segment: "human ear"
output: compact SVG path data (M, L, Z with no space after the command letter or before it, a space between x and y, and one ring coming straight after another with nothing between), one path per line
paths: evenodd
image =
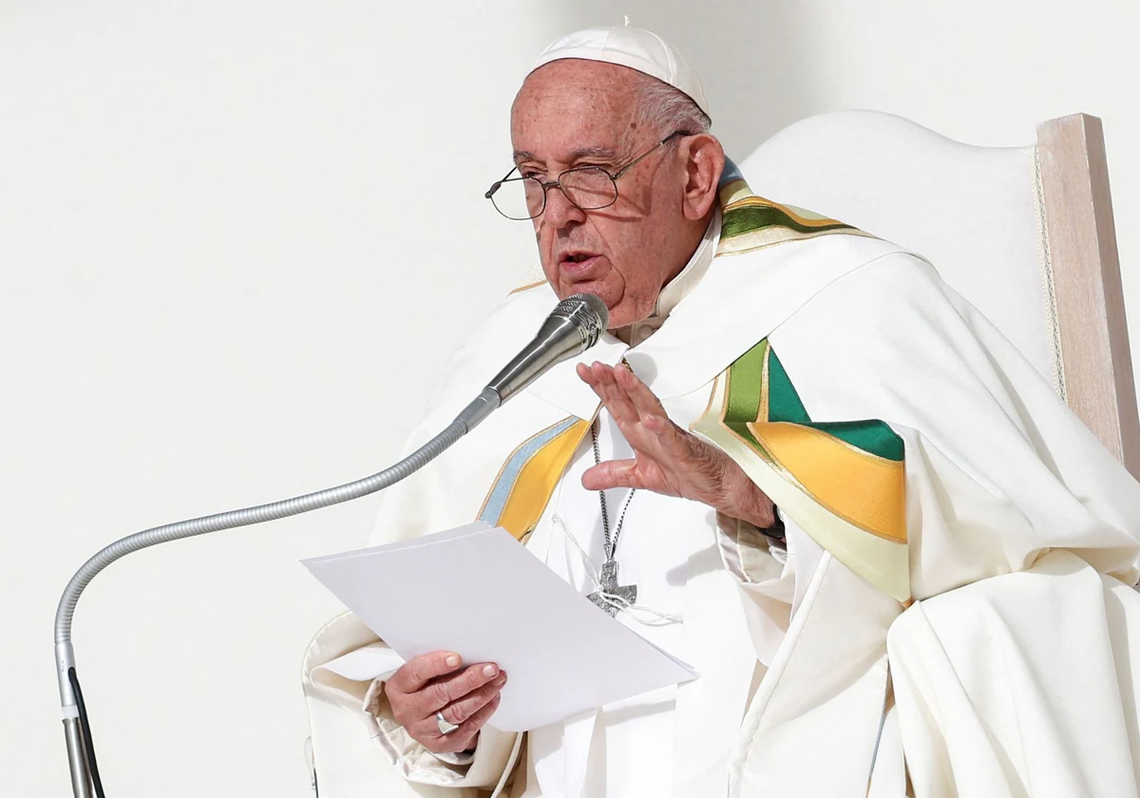
M725 158L723 148L718 139L710 134L704 133L682 139L680 156L684 159L686 181L683 197L683 211L686 218L695 221L705 218L716 200L719 181L724 168Z

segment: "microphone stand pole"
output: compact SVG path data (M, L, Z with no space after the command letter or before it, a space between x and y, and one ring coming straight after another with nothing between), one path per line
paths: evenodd
M409 476L436 458L499 407L506 398L489 386L455 418L446 429L411 455L390 468L354 482L281 501L197 518L145 530L121 539L104 548L88 560L72 577L60 598L55 619L55 658L68 759L74 798L103 798L103 790L96 762L87 715L75 668L75 658L71 638L72 618L80 595L95 576L113 562L135 551L159 544L222 530L280 519L363 497L390 486Z

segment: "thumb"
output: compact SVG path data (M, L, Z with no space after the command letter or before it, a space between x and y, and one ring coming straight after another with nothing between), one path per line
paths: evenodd
M582 486L588 490L604 490L617 487L635 488L642 487L636 473L636 460L612 460L591 467L584 472L581 479Z

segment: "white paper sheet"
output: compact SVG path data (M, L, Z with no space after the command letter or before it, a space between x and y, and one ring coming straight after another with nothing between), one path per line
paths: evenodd
M492 723L506 731L524 731L568 718L585 710L670 684L691 680L697 675L689 666L650 643L609 616L557 576L502 529L481 522L413 540L305 560L304 564L319 580L405 660L437 650L457 651L466 663L496 662L509 676Z

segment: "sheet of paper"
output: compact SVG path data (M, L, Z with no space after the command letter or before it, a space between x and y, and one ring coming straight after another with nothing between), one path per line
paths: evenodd
M506 731L524 731L567 718L596 706L697 677L689 666L663 651L599 609L546 567L504 530L479 523L404 542L304 560L309 571L405 660L437 650L456 651L468 663L494 661L509 674L500 705L490 722Z

